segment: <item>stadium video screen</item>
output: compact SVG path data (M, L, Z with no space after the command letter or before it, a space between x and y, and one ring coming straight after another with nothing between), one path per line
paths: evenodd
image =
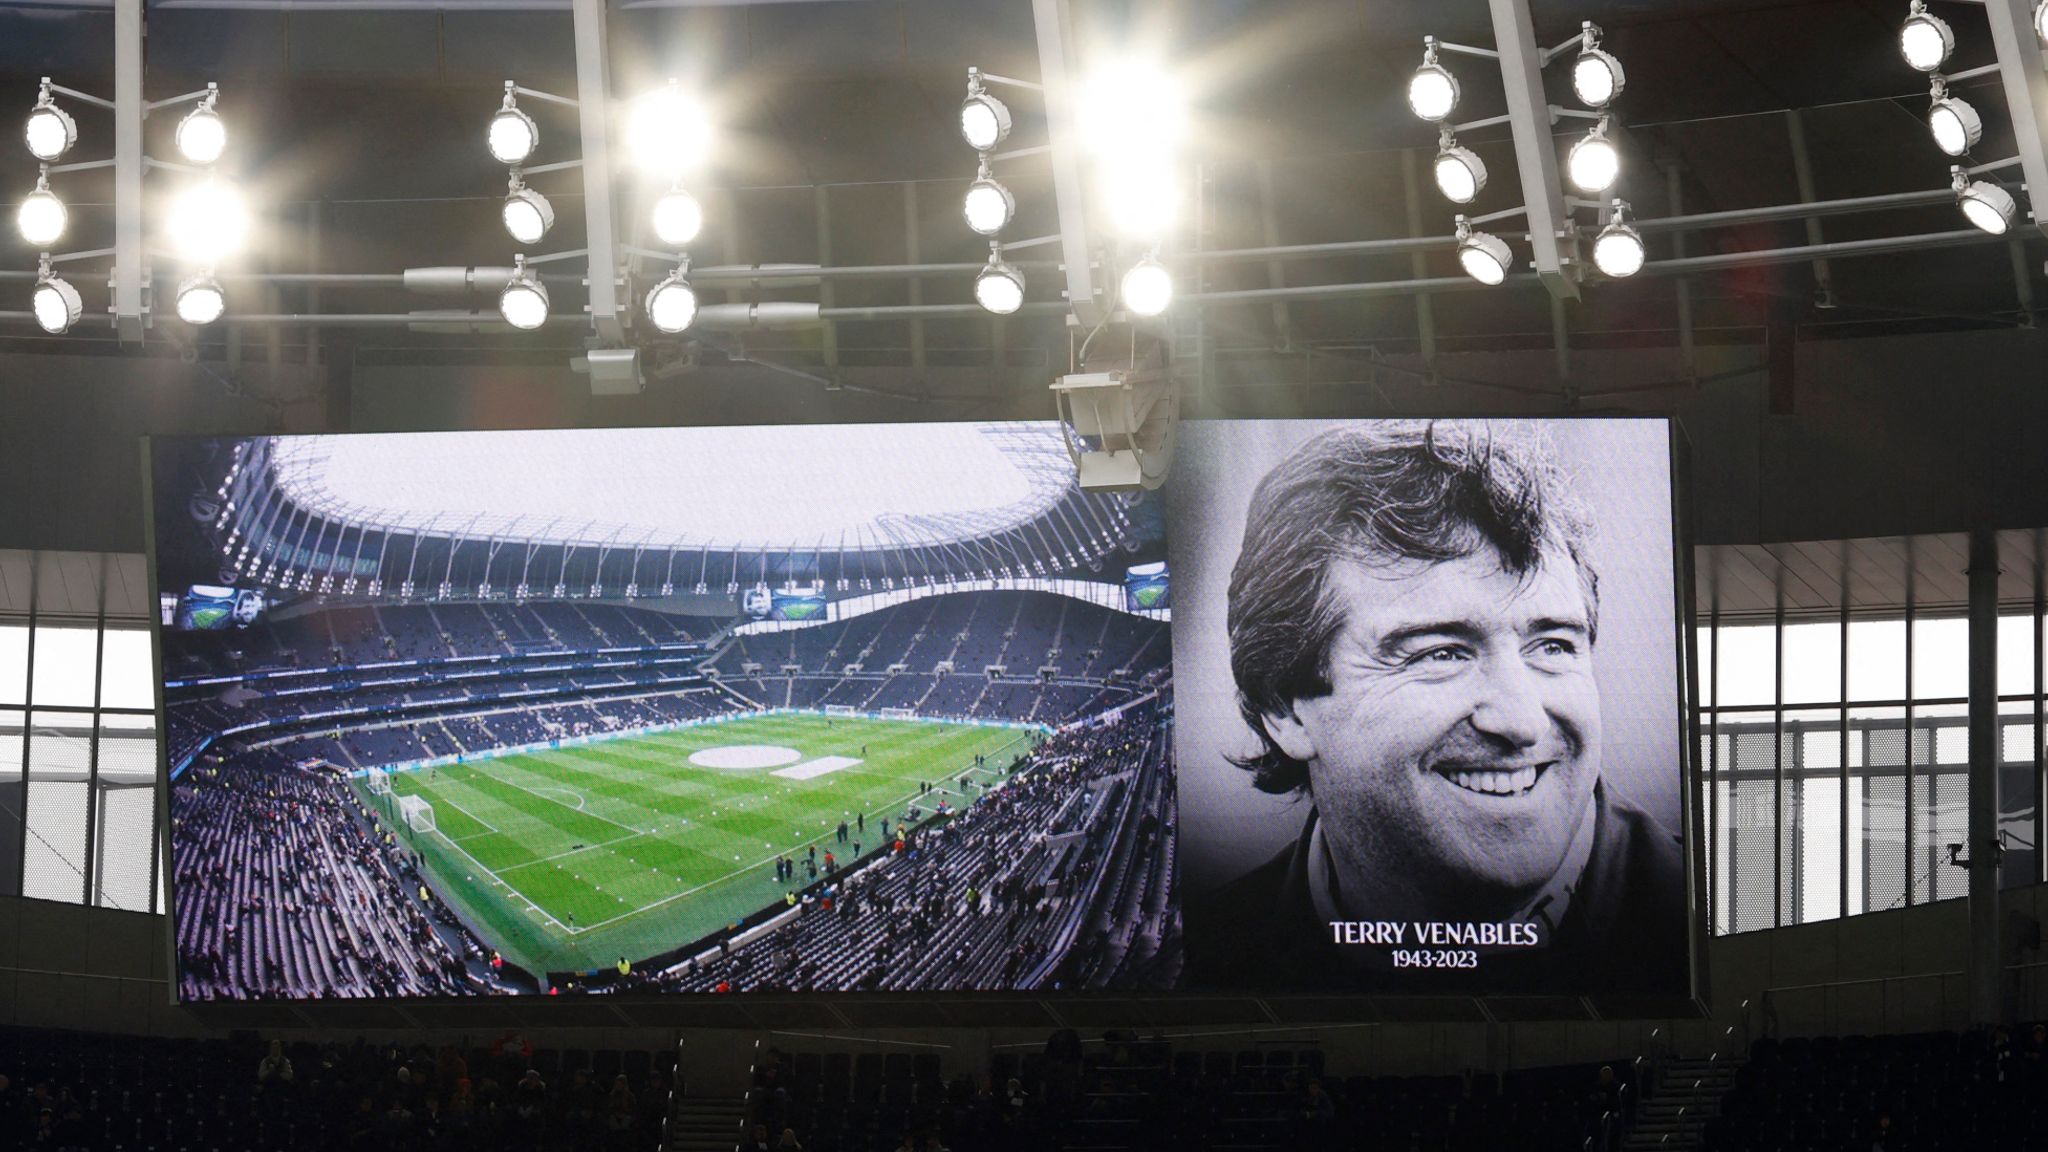
M185 1000L793 991L1686 993L1689 988L1671 458L1663 421L1189 422L1169 484L1157 493L1081 492L1058 424L1036 422L157 439L150 446L178 993Z

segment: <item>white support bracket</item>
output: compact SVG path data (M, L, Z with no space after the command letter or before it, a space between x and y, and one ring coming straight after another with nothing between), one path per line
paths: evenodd
M1992 36L2034 226L2048 236L2048 159L2048 69L2048 62L2033 25L2033 0L1983 0Z
M1543 285L1558 299L1577 299L1579 291L1575 230L1571 229L1559 177L1555 143L1550 136L1550 109L1543 88L1541 51L1536 44L1528 0L1489 0L1513 140L1523 191L1534 269Z
M1092 247L1086 187L1083 176L1074 80L1070 70L1074 41L1069 0L1032 0L1060 235L1068 304L1076 320L1089 328L1101 323L1108 311L1094 283Z

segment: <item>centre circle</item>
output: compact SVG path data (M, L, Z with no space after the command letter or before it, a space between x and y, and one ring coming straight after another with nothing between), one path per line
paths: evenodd
M720 769L746 769L774 767L792 763L803 757L798 750L782 746L766 745L740 745L718 747L699 751L690 755L689 762L700 767Z

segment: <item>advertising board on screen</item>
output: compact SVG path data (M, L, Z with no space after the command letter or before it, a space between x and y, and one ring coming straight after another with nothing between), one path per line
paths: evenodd
M1188 422L1173 476L1160 493L1081 492L1056 423L543 431L155 440L151 452L178 993L185 1000L792 991L1687 993L1689 985L1671 456L1663 421Z

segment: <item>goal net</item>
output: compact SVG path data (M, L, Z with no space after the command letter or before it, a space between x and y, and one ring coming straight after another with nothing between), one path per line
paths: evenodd
M374 767L367 770L367 787L369 792L374 795L387 795L392 793L393 789L389 773L383 769Z
M823 706L824 714L838 716L853 716L857 714L855 707L851 705L835 704L828 704Z
M419 795L400 797L399 804L399 814L413 833L428 833L436 830L434 811L430 803Z
M885 718L896 719L915 719L919 716L916 710L911 708L894 708L886 707L879 710L879 715Z

